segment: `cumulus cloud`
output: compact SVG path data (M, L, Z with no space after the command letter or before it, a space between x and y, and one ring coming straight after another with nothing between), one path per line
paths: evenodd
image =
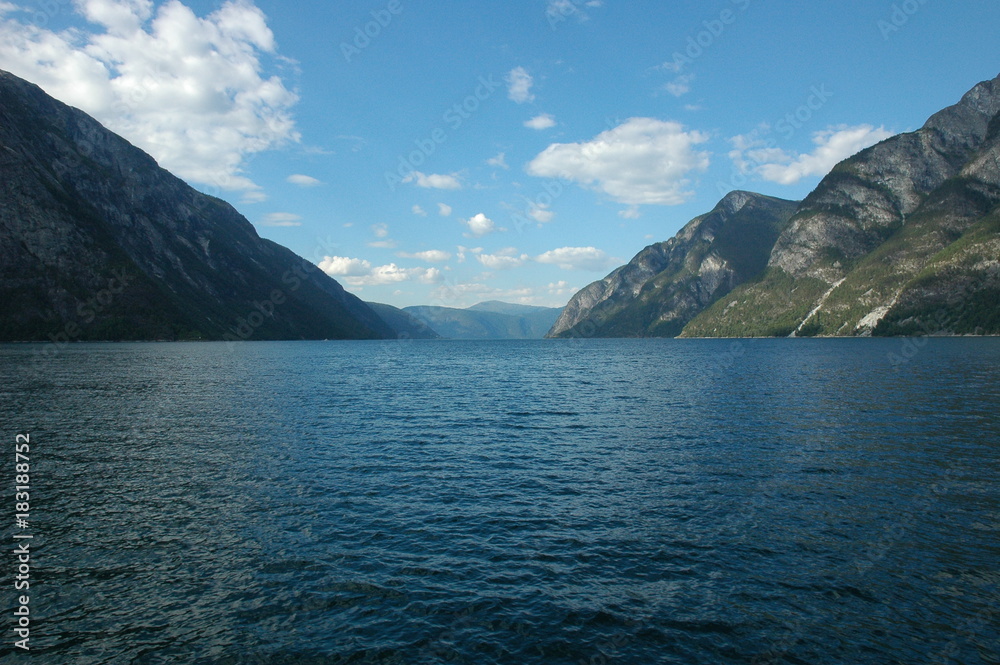
M265 214L260 225L272 227L294 227L301 226L301 216L291 213L281 212Z
M497 270L510 269L519 267L529 260L529 256L523 253L519 254L516 248L511 247L500 250L493 254L479 253L476 258L479 262L490 270Z
M546 252L534 258L536 262L556 265L562 269L571 270L602 271L609 267L611 259L605 252L594 247L563 247Z
M524 288L506 289L490 286L481 282L446 282L432 291L431 296L433 301L453 307L465 307L486 300L500 300L524 304L534 304L536 300L535 290L531 288Z
M567 179L604 193L621 203L631 205L648 204L675 205L683 203L694 194L686 189L690 185L687 175L695 171L704 171L709 165L709 153L695 150L695 146L708 140L709 135L696 131L688 131L679 123L647 118L631 118L615 128L603 132L586 143L552 144L530 162L527 169L533 176Z
M390 284L408 281L415 281L427 284L433 284L441 281L442 276L440 270L436 268L402 268L393 263L380 266L373 266L369 261L361 259L335 256L327 256L318 264L321 270L332 277L340 278L349 285L357 287Z
M335 256L326 256L317 266L328 275L335 277L356 276L361 276L370 274L372 267L370 263L366 260L354 258Z
M464 222L469 229L469 235L472 237L481 237L498 230L493 221L483 213L479 213Z
M556 123L553 116L550 114L540 114L523 123L525 127L537 130L544 130L553 127Z
M438 209L440 215L446 217L451 215L452 211L452 207L446 204L442 203L438 203Z
M664 89L672 95L676 97L680 97L690 92L690 84L696 77L692 74L677 76L674 80L664 85Z
M414 183L423 188L448 189L461 189L461 183L456 174L425 174L414 170L401 181L407 183Z
M564 280L560 280L556 282L549 283L547 288L550 295L562 297L574 295L580 289L570 286L568 282Z
M412 206L411 211L414 215L423 216L427 216L426 212L420 205L416 204Z
M494 157L487 160L485 164L499 168L506 169L510 168L505 161L505 152L501 152Z
M436 263L447 262L451 257L451 253L441 250L428 250L414 253L400 252L397 254L402 258L406 258L417 259L432 263Z
M178 0L156 6L149 0L77 0L72 7L92 25L58 33L5 16L0 19L0 67L38 84L57 99L82 109L154 157L164 167L189 181L232 191L259 189L241 170L249 155L300 140L290 111L299 99L276 75L267 75L260 57L278 58L274 38L263 12L248 0L230 0L208 16L200 17Z
M533 101L535 97L530 91L533 84L533 78L524 67L516 67L509 72L505 78L508 86L508 97L512 100L519 104Z
M286 178L286 182L302 187L316 187L323 183L319 180L310 176L302 174L293 174Z
M550 209L550 205L542 202L529 202L527 213L530 217L541 224L550 222L555 218L555 213Z
M805 177L816 176L822 177L829 173L837 163L876 143L893 135L883 127L876 128L870 125L864 124L856 126L841 125L816 132L812 135L812 141L815 146L811 153L793 154L775 146L773 140L769 142L761 137L759 132L734 137L731 141L734 149L728 154L741 173L755 174L768 181L786 185L795 184Z

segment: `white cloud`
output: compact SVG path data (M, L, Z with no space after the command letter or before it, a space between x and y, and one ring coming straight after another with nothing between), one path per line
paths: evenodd
M519 254L516 248L504 248L494 254L487 254L481 253L476 256L477 260L488 269L495 270L511 269L519 267L529 260L529 256L523 253Z
M286 182L302 187L314 187L323 184L320 180L310 176L301 174L293 174L286 178Z
M563 21L570 16L575 16L579 21L584 22L589 20L589 15L580 7L598 8L603 6L603 0L549 0L546 11L547 16L551 26L555 27L559 21Z
M399 252L398 255L402 258L406 258L417 259L432 263L447 262L451 257L451 253L441 250L428 250L414 253Z
M479 213L464 222L468 228L472 237L481 237L498 230L493 221L483 213Z
M506 153L502 152L494 157L487 160L485 164L492 166L504 169L508 169L509 167L505 161L505 154Z
M557 282L549 283L547 288L550 295L557 296L571 296L580 290L576 287L571 287L568 282L564 280L561 280Z
M414 215L423 216L427 215L426 211L419 205L416 204L412 206L411 211Z
M414 182L420 187L424 188L447 189L461 189L461 183L456 174L425 174L414 170L401 181L407 183Z
M490 286L481 282L446 282L432 291L431 296L434 303L454 307L466 307L472 304L486 300L498 300L526 304L534 304L536 299L535 291L531 288L504 289Z
M533 101L536 97L529 91L533 85L533 78L524 67L516 67L509 72L505 78L508 85L508 97L512 100L519 104Z
M536 221L542 224L550 222L554 219L555 213L550 210L550 205L545 203L537 202L529 202L527 214Z
M432 284L440 282L442 277L440 269L434 268L401 268L394 263L373 267L369 261L361 259L335 256L327 256L319 264L320 269L332 277L341 278L348 284L355 287L390 284L408 281L416 281L427 284Z
M240 201L243 204L251 204L260 203L268 200L268 196L260 189L247 189L242 194Z
M593 247L565 247L548 251L534 258L536 262L548 264L553 264L565 270L575 270L598 271L604 270L609 267L611 259L604 251Z
M815 147L812 152L803 154L791 154L760 137L760 132L737 136L730 140L734 148L728 155L742 173L753 173L768 181L786 185L795 184L803 178L813 176L825 176L839 162L876 143L893 135L883 127L875 128L868 124L853 126L840 125L816 132L811 136Z
M527 172L536 176L568 179L609 195L616 201L630 205L647 204L674 205L683 203L694 194L686 189L690 183L686 176L693 171L704 171L709 165L709 153L696 151L693 147L708 140L708 134L696 131L688 131L679 123L647 118L633 118L585 143L552 144L529 163Z
M677 76L674 80L664 85L664 89L672 95L676 97L680 97L690 92L690 84L695 79L695 75L691 74Z
M638 219L642 216L639 210L639 206L633 205L626 209L622 210L618 212L618 216L619 216L625 219Z
M553 116L550 114L541 114L523 123L525 127L537 130L544 130L553 127L556 123Z
M199 17L188 7L177 0L156 6L149 0L78 0L73 7L93 25L57 33L7 17L0 19L0 67L42 86L51 95L83 110L154 157L165 168L190 181L231 191L259 189L241 170L249 155L300 140L290 112L298 99L277 76L265 74L259 55L277 56L274 38L263 13L248 0L231 0L207 17Z
M386 249L392 249L396 247L397 243L388 237L389 233L388 225L384 223L381 223L370 226L375 236L378 240L367 243L367 247Z
M326 256L317 266L328 275L335 277L354 276L362 276L370 274L372 267L370 263L366 260L354 258L335 256Z
M277 212L275 213L270 213L264 216L261 223L262 226L277 227L292 227L301 226L301 216L296 214L284 212Z
M453 210L451 206L443 203L438 203L439 214L445 217L450 216Z

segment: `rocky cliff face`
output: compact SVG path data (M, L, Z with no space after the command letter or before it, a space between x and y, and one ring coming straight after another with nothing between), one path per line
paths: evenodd
M674 239L645 248L634 260L574 296L550 336L738 336L944 334L1000 334L1000 77L976 85L960 102L933 115L919 131L892 137L840 163L796 209L794 204L743 192L730 193L710 214L692 220Z
M995 296L992 311L986 304L997 286L995 212L1000 201L998 147L1000 128L1000 77L976 85L959 103L932 116L919 131L892 137L842 162L810 193L776 242L762 280L741 287L691 322L684 335L842 335L997 332Z
M0 271L0 340L372 338L391 336L394 332L370 309L310 263L283 247L259 237L251 224L227 203L200 193L157 166L154 160L86 115L51 98L38 87L0 71Z
M738 285L758 274L765 266L773 244L795 210L797 203L737 190L729 194L710 212L691 220L673 239L646 247L628 263L583 289L573 297L549 333L549 337L632 336L676 336L691 319L706 307Z

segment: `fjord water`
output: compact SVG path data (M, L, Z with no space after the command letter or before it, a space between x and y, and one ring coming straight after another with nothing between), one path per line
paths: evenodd
M12 475L14 434L30 431L32 443L32 657L46 663L386 663L997 663L1000 655L1000 339L865 340L598 340L7 345L0 347L0 404ZM12 613L6 612L0 661L15 662ZM12 479L5 478L5 504L13 514ZM3 606L14 608L14 591L8 585Z

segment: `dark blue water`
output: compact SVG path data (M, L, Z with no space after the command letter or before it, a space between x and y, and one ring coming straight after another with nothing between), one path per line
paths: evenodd
M390 342L0 345L0 404L4 457L10 459L15 433L30 432L32 440L32 662L77 664L162 663L251 664L403 663L552 664L998 663L1000 653L1000 339L928 340L616 340L501 342ZM28 660L13 648L13 557L1 572L0 662ZM0 509L13 515L12 462L0 465L5 491ZM0 547L12 550L14 528L7 527Z

